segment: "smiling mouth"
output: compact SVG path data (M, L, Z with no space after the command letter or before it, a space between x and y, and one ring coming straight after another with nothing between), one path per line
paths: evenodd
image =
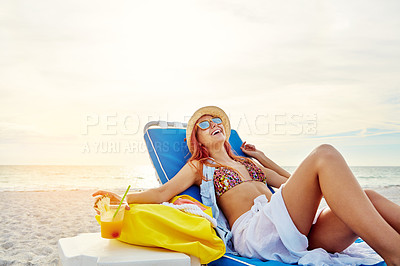
M220 133L221 133L223 132L219 129L215 129L217 130L213 131L211 135L214 136Z

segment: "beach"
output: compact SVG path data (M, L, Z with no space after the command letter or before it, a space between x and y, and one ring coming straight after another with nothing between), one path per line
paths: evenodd
M57 242L60 238L72 237L82 233L100 232L100 227L94 218L95 212L92 207L93 201L91 194L95 191L91 190L77 190L73 191L50 191L28 192L0 192L0 228L1 232L0 243L0 265L59 265L59 260Z
M0 192L0 204L1 208L0 217L0 265L59 265L59 259L57 245L57 241L61 238L72 237L82 233L100 232L100 227L95 220L95 213L93 209L93 200L91 196L94 190L68 190L63 191L48 191ZM399 187L393 187L384 189L378 189L376 190L400 205L400 195ZM121 189L118 193L124 193Z

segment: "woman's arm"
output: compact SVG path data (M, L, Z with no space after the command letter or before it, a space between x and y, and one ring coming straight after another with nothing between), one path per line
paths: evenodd
M255 162L257 166L261 169L267 178L267 184L273 187L278 188L288 180L288 178L279 174L273 170L270 169L263 166L256 162Z
M176 195L182 192L194 184L201 184L201 177L197 173L195 168L186 163L185 166L169 181L163 185L157 188L153 188L142 192L131 193L126 196L128 204L135 203L161 203L169 200ZM98 191L93 194L93 196L106 195L110 196L111 201L117 201L121 198L114 193L106 191ZM193 164L197 167L200 163L196 162Z
M146 191L142 192L129 194L127 197L127 201L130 205L130 203L160 203L168 201L173 197L178 194L182 192L194 184L199 184L199 178L201 178L193 167L186 163L185 165L173 178L163 185L157 188L150 189Z
M272 170L281 176L288 178L292 175L291 174L278 165L266 156L263 152L256 149L254 145L248 144L247 145L245 141L241 147L241 149L245 154L254 158L258 160L264 167Z
M271 160L267 157L265 155L262 151L257 150L254 145L248 144L244 142L241 147L241 149L245 154L254 158L260 163L258 165L267 177L267 183L271 186L278 188L287 181L291 174L289 173Z

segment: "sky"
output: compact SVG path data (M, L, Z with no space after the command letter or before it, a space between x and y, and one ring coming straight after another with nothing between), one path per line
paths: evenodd
M196 109L208 105L217 105L224 109L231 119L232 128L238 131L242 139L254 144L279 165L296 166L317 146L324 143L332 144L342 153L350 165L373 166L400 166L400 15L400 2L395 0L381 1L307 1L183 0L115 1L7 0L0 3L0 164L123 165L150 164L143 139L143 127L150 120L187 121Z

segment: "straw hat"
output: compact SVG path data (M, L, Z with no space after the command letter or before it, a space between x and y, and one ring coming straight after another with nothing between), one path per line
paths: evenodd
M191 146L191 138L192 132L196 124L197 120L203 116L204 115L210 115L214 117L218 117L222 119L222 123L224 127L226 136L227 141L228 140L231 132L231 128L229 119L225 112L220 108L215 106L207 106L199 109L194 113L187 124L186 135L187 144L190 152L192 153L193 152L193 148Z

